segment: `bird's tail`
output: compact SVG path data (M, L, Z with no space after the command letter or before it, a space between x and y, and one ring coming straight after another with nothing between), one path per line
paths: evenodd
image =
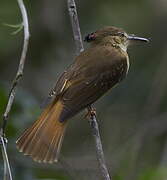
M50 163L57 162L63 138L67 124L67 121L60 122L60 117L63 110L63 105L60 100L56 102L54 102L46 108L38 119L30 128L26 130L16 142L18 148L21 153L22 151L25 155L29 155L35 161L39 162Z

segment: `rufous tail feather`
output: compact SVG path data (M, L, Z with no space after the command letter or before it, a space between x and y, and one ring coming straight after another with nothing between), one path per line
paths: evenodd
M67 124L67 121L60 122L60 116L63 109L63 105L60 100L56 102L54 102L45 109L44 110L39 118L34 123L30 128L26 130L16 142L18 148L21 153L22 151L25 155L29 155L35 161L39 162L50 163L57 162L64 135Z

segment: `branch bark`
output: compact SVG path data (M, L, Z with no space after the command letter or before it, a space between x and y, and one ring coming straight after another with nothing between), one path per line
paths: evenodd
M24 33L24 40L22 52L21 56L20 61L16 75L12 83L6 108L2 118L2 125L0 131L0 138L2 147L1 147L4 163L4 180L12 180L12 176L9 163L8 157L6 149L6 145L7 141L5 138L5 131L9 114L11 110L14 100L18 84L21 79L23 75L23 73L25 62L28 46L30 34L29 35L29 30L28 19L26 9L23 0L17 0L21 13L23 21Z
M96 149L96 153L99 167L101 175L102 176L104 180L111 180L107 167L105 162L103 150L100 136L99 129L96 117L96 113L95 113L93 108L90 106L86 109L88 109L88 112L90 112L90 125L92 130L92 134L94 138ZM76 53L77 55L84 50L83 45L82 38L80 30L79 22L77 12L76 3L75 5L75 0L67 0L68 8L69 13L71 21L73 32L73 34L76 46Z
M71 22L73 33L73 35L76 47L76 55L79 55L81 51L82 52L84 49L82 40L82 36L81 34L79 22L77 12L76 5L74 0L67 0L69 14L70 16Z

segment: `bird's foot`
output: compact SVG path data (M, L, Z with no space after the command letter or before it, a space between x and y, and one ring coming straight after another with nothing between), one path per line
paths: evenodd
M94 115L96 118L96 108L89 107L87 112L85 116L85 118L93 119L92 118Z

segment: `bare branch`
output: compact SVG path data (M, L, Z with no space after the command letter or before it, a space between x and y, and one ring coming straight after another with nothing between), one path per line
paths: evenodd
M108 170L105 162L103 149L101 141L99 129L96 117L96 113L94 109L90 106L89 108L88 106L88 110L90 113L90 125L92 129L92 134L94 138L96 147L96 152L98 161L101 174L104 179L105 180L111 180L111 178L110 178Z
M96 117L96 114L91 112L94 112L93 108L90 106L87 108L91 115L90 116L90 125L92 129L92 134L94 138L96 147L96 152L99 166L101 174L104 180L111 180L107 167L105 163L103 150L100 136L99 129ZM69 13L71 21L73 32L73 34L76 46L76 53L77 55L84 50L83 45L80 29L78 17L77 12L76 5L74 0L67 0L68 8Z
M7 153L6 148L6 142L7 144L6 139L3 138L3 136L0 137L1 145L2 146L1 149L4 162L4 180L12 180L12 176L9 162Z
M6 122L8 118L9 113L11 110L12 105L14 100L15 95L17 86L23 75L23 73L25 61L26 56L28 47L29 37L30 37L29 30L28 19L26 10L24 4L22 0L18 0L18 4L21 11L22 16L23 20L24 32L24 42L22 52L18 69L17 73L13 81L9 95L9 97L6 109L3 115L3 120L2 131L5 131L6 123Z
M69 14L70 16L72 27L74 39L76 46L76 55L80 55L78 54L84 50L84 49L82 41L82 38L80 29L78 17L77 12L76 5L74 0L67 0Z
M9 95L8 102L4 113L2 119L2 125L0 131L0 136L2 147L2 152L4 163L4 180L12 180L12 178L8 157L6 150L5 141L5 130L9 113L10 113L12 105L14 100L17 87L17 86L23 75L24 66L27 52L29 39L30 35L29 34L29 29L27 13L24 4L23 0L18 0L18 4L22 15L24 30L24 40L22 52L19 65L18 70L12 84L11 89Z

